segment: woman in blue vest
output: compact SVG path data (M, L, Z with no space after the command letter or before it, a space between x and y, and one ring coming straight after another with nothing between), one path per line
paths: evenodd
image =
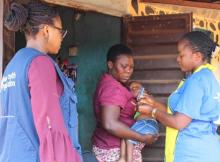
M164 106L153 99L148 97L142 100L145 104L140 104L139 109L144 113L150 114L166 126L177 129L179 131L176 139L176 143L174 155L174 162L220 162L220 140L216 132L217 128L215 122L220 114L220 86L212 71L213 67L208 63L210 60L216 48L216 44L204 33L198 31L194 31L186 34L182 37L178 43L178 54L177 61L179 64L182 71L185 72L191 73L184 82L175 92L171 94L168 100L168 105L173 114L167 114L165 110L167 106Z
M58 66L47 54L55 54L59 51L62 41L66 34L66 31L62 29L62 25L60 17L56 8L47 5L39 2L30 2L26 6L16 3L11 4L5 19L5 25L9 30L16 31L20 30L24 32L26 40L26 47L19 50L6 67L1 83L0 92L1 107L0 108L0 162L81 162L81 148L78 139L78 123L76 107L76 97L74 91L74 83L63 75Z

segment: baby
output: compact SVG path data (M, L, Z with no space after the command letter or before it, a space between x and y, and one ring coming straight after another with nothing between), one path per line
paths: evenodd
M137 121L132 125L131 129L137 132L138 133L145 135L148 134L157 135L159 132L158 124L157 121L150 116L145 115L140 113L141 112L136 111L134 118ZM121 139L121 153L120 158L118 162L132 162L133 156L133 145L138 143L138 141ZM136 100L137 103L144 95L145 91L144 92L144 88L139 82L133 81L129 83L129 88Z

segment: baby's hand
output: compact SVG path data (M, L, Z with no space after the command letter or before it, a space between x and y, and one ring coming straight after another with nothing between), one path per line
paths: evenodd
M146 93L145 93L143 97L144 98L142 98L137 102L144 104L146 104L152 107L156 106L155 105L155 101L156 102L153 97Z
M140 103L140 101L137 106L137 111L146 115L150 115L153 109L150 105L144 103Z

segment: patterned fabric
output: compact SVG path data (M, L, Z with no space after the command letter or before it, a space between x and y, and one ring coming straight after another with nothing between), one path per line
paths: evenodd
M98 161L99 162L114 162L119 160L120 156L120 148L104 149L102 149L93 145L93 151Z
M93 151L95 155L97 160L99 161L97 162L117 162L119 160L120 156L120 148L103 149L98 147L94 145L93 146ZM142 162L142 158L141 151L145 145L144 143L139 143L136 145L134 145L133 154L133 162Z

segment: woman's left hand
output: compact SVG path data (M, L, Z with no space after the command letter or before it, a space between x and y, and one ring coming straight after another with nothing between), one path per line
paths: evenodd
M148 134L147 135L143 135L145 140L143 142L148 144L152 144L156 142L159 136L158 135L154 135Z

